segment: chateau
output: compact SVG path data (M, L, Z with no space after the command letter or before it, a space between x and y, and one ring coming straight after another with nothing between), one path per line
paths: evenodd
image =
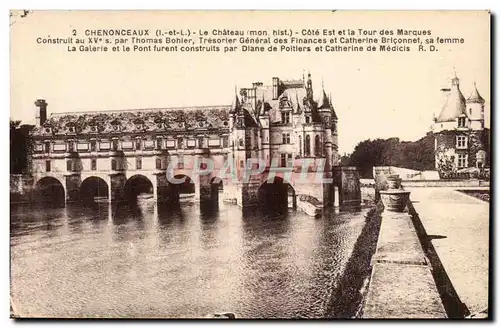
M268 168L272 165L297 170L295 160L310 159L312 163L307 172L332 177L332 168L338 164L337 116L330 98L322 88L317 96L313 93L311 74L306 78L286 81L274 76L271 86L256 81L249 87L236 91L231 105L184 108L169 108L62 113L55 113L47 117L47 103L42 98L36 101L36 126L32 133L35 140L35 149L33 159L33 171L35 189L53 192L57 188L66 201L74 201L87 197L104 197L111 201L116 201L145 192L152 194L156 201L178 200L179 193L195 193L195 198L202 201L217 198L218 187L223 189L223 197L242 206L258 204L267 172L248 181L232 181L218 178L213 174L192 177L192 173L198 158L208 158L221 166L230 159L239 168L243 168L248 159L260 159ZM294 200L297 194L311 194L325 205L333 203L333 186L325 184L320 186L308 184L295 185L291 183L288 187L288 196ZM175 176L184 176L191 185L172 186L167 180L167 166L175 162Z
M434 123L432 127L435 138L435 156L436 170L445 165L451 166L452 170L457 170L472 167L481 169L490 165L490 130L485 127L485 117L484 113L485 101L482 97L474 84L474 90L466 101L460 89L460 79L455 75L451 82L451 88L441 89L448 94L446 101L438 117L434 119Z

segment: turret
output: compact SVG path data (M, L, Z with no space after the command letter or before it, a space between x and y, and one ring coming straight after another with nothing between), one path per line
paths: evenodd
M34 104L35 104L35 121L36 126L40 126L43 125L46 120L47 116L47 107L48 105L44 99L37 99Z
M484 121L484 107L485 101L479 93L476 86L476 83L474 83L474 89L470 96L469 97L466 102L467 108L467 113L471 121Z

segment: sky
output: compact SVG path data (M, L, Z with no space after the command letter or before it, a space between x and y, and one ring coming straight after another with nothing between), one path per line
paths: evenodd
M33 125L35 114L34 101L40 97L48 101L48 113L89 111L94 110L216 105L231 104L235 87L248 87L255 81L271 84L273 75L285 79L299 79L307 71L311 72L316 95L324 84L326 92L332 94L332 101L339 119L339 150L341 154L351 152L357 143L366 139L398 137L402 140L412 141L423 137L432 123L433 114L438 115L445 101L440 89L449 85L455 71L460 80L462 92L466 98L471 93L475 82L480 93L489 105L490 99L490 23L487 12L362 12L358 11L288 12L119 12L35 11L24 18L17 18L10 28L11 118ZM438 52L312 53L143 53L92 53L68 52L65 45L41 45L36 42L37 37L69 37L73 28L83 37L84 30L101 28L199 29L228 28L235 29L312 28L345 29L398 29L431 30L433 36L464 38L465 43L440 46Z

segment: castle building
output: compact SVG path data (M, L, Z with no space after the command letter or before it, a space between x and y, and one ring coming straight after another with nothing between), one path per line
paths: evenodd
M314 97L310 73L306 79L287 81L274 77L270 86L257 81L250 87L236 91L231 105L198 107L100 111L71 113L55 113L47 117L47 103L41 99L36 101L36 126L32 133L35 141L32 170L35 186L61 186L66 201L76 200L87 195L108 197L110 201L123 199L129 193L150 192L159 201L176 197L167 179L167 166L175 162L175 176L184 176L193 180L195 197L201 200L214 197L214 184L223 184L225 198L234 198L237 203L243 206L257 202L257 194L262 184L262 180L252 183L219 181L214 174L192 178L193 167L199 158L209 158L221 166L230 159L240 167L245 166L248 158L259 159L268 167L274 165L285 167L292 165L295 159L309 158L313 160L311 171L322 170L328 174L338 162L337 116L330 99L322 88L318 98ZM294 193L301 192L314 195L325 204L332 202L332 192L305 185L295 187ZM323 159L326 165L318 170L317 164L318 159Z
M474 90L466 100L460 89L460 81L456 74L451 81L451 88L442 89L446 94L446 101L438 117L434 119L432 130L435 137L435 163L438 170L448 163L452 170L458 170L471 167L480 168L489 167L490 163L490 131L485 125L485 101L482 97L474 84Z

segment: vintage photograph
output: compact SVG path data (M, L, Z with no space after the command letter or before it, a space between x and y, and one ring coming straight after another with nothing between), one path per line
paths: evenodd
M488 319L490 247L491 103L491 15L490 11L95 11L10 10L10 318L144 319Z

